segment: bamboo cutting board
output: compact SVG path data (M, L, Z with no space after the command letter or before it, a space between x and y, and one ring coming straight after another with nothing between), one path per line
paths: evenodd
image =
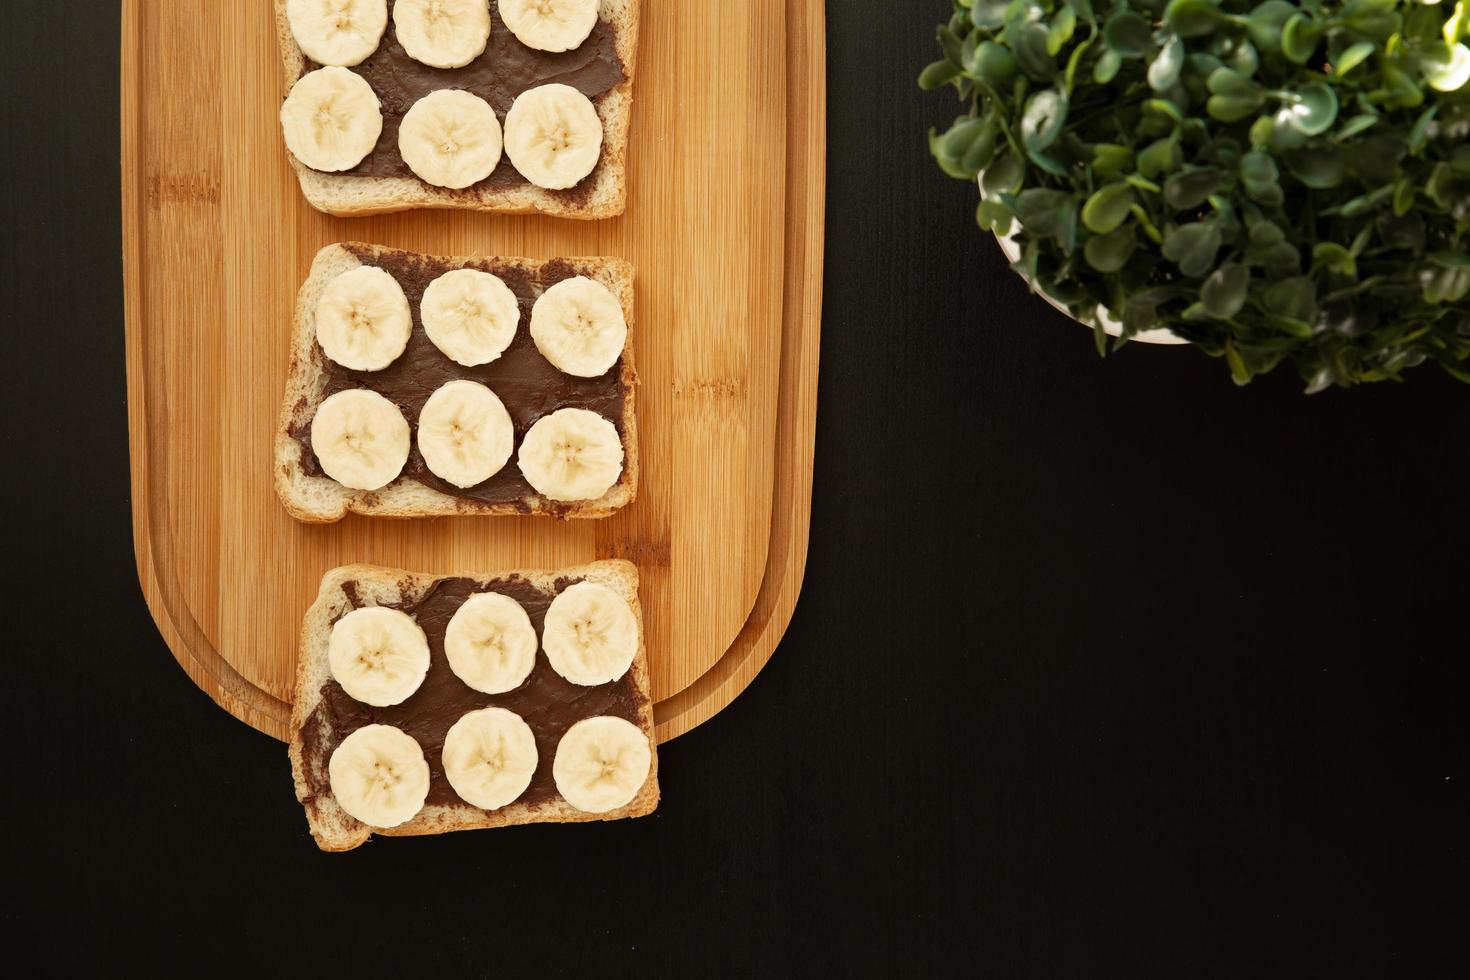
M790 618L801 584L807 542L821 288L825 137L824 27L821 0L751 0L722 6L715 31L707 1L643 0L625 217L597 223L452 212L417 212L363 219L331 219L306 206L285 158L276 113L285 92L269 0L222 4L209 0L124 0L122 39L123 210L129 415L135 553L145 597L172 652L195 683L231 713L275 738L285 738L299 624L324 570L360 560L430 572L564 566L602 557L626 557L639 565L659 739L667 740L703 722L743 690L773 651ZM317 248L338 240L362 240L434 254L616 255L635 263L641 474L638 502L607 521L464 517L390 523L353 516L336 525L303 527L287 517L271 487L269 446L287 366L291 306Z

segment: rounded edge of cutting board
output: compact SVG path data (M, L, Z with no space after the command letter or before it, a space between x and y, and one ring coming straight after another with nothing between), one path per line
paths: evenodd
M768 661L790 621L803 581L808 543L823 256L825 165L825 41L822 3L797 1L788 30L789 78L799 80L788 88L788 125L804 151L788 171L787 258L802 274L787 277L776 445L777 485L765 574L754 605L740 633L719 660L689 687L655 705L658 741L667 741L703 723L735 699ZM161 577L154 558L158 548L168 549L168 534L150 520L150 454L134 449L131 469L134 550L139 583L152 616L168 648L192 682L227 712L254 728L283 741L288 737L290 705L243 678L218 652L195 620L172 579ZM124 216L134 212L139 204L135 177L141 167L137 120L138 98L134 59L121 58L121 121L123 132L122 203ZM139 348L140 330L127 333L129 443L147 440L143 353ZM125 316L130 323L141 317L138 239L124 235ZM136 4L128 3L121 10L123 46L134 44L140 27Z
M765 576L746 623L724 655L690 686L655 705L656 739L663 744L707 721L742 693L770 658L791 621L803 583L809 538L824 257L826 125L824 6L819 2L796 0L787 31L788 83L787 146L802 146L806 151L787 165L786 251L789 273L785 279L780 386L777 411L775 493Z

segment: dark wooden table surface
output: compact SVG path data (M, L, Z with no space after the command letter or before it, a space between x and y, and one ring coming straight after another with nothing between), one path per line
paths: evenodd
M987 976L1428 975L1466 963L1470 610L1470 390L1429 369L1401 384L1308 397L1284 374L1236 390L1221 365L1187 350L1135 347L1100 362L1087 335L1029 295L971 220L974 191L937 174L923 136L954 109L913 86L948 0L834 0L829 4L830 192L815 504L805 591L787 639L754 686L715 720L662 750L663 804L655 817L622 825L534 828L375 844L349 856L320 856L308 839L281 745L235 722L194 689L159 640L136 583L130 541L120 255L116 4L11 0L3 45L5 447L9 568L5 655L6 925L22 928L53 965L145 963L283 972L335 964L368 973L785 973L801 967L937 976L965 964Z

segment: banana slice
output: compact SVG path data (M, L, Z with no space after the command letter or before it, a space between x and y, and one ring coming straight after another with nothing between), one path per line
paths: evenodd
M420 316L427 336L438 349L456 363L470 367L486 364L498 359L514 338L520 317L518 301L511 289L498 277L476 269L458 269L445 273L431 282L424 292L420 307Z
M522 684L534 668L538 642L536 633L527 613L519 603L505 595L489 592L470 596L455 613L446 628L444 646L446 658L453 672L470 688L485 694L501 694L513 690Z
M595 413L584 409L565 408L543 417L534 423L522 441L517 460L522 473L536 491L549 499L561 501L594 500L604 495L621 476L624 454L622 445L613 423Z
M534 736L529 726L520 716L506 709L487 707L464 715L450 728L445 737L442 755L444 773L456 793L471 805L488 810L498 809L516 800L529 786L539 760Z
M372 827L391 828L408 821L422 808L430 786L430 772L421 748L413 738L396 727L376 724L362 727L348 735L333 752L328 765L330 787L338 803L349 815Z
M647 738L637 726L623 719L609 716L600 716L582 720L571 727L559 742L553 764L553 775L558 791L571 806L584 812L604 813L626 805L636 797L651 770L652 754Z
M527 47L550 52L562 52L579 47L591 33L598 19L599 0L500 0L499 10L507 28Z
M589 378L603 375L618 361L626 342L627 328L621 304L606 286L590 278L578 276L555 283L539 297L532 309L530 333L539 351L558 369L570 375Z
M413 329L410 305L399 283L383 269L372 266L361 266L337 276L323 290L314 312L316 337L328 359L352 370L375 371L385 368L403 353Z
M410 447L410 428L397 406L379 394L365 389L348 389L330 396L320 404L311 424L310 435L311 446L327 476L352 489L378 490L398 476L407 460Z
M488 0L397 0L393 12L395 32L399 42L410 57L431 67L456 68L466 65L484 52L491 30Z
M387 0L289 0L286 10L290 29L298 45L306 56L320 65L350 67L360 63L376 50L387 24Z
M415 174L427 183L453 189L468 187L488 177L498 164L503 150L501 126L491 106L478 96L463 90L445 89L430 93L417 101L403 117L398 136L399 151L404 161Z
M399 610L380 607L362 607L349 612L334 624L328 642L328 660L332 675L348 695L360 702L377 707L399 704L412 695L422 684L430 664L430 653L424 632L409 615Z
M375 147L382 130L382 115L379 101L366 80L345 68L332 66L318 69L301 77L292 88L279 113L287 149L306 166L318 171L333 172L348 170L360 163Z
M485 385L467 380L456 380L444 384L430 396L420 413L418 425L418 447L430 472L459 487L468 488L483 482L502 469L511 456L514 436L513 424L501 400Z
M552 668L566 680L578 685L593 686L608 683L622 677L631 666L639 646L639 630L637 620L628 603L605 585L584 581L570 586L555 597L548 608L543 625L542 644Z
M574 186L592 172L600 156L603 128L592 102L578 90L565 84L550 84L524 91L512 104L505 121L505 150L515 168L532 184L547 189L566 189Z

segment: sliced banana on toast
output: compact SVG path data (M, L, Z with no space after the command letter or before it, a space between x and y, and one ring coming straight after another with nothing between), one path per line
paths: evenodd
M535 630L524 608L509 596L492 592L471 595L455 613L446 627L444 651L451 670L470 688L485 694L499 694L513 690L523 683L533 670L539 643Z
M336 363L353 370L376 371L387 367L404 352L412 331L411 308L401 286L389 273L375 266L361 266L336 276L322 291L314 311L316 338L326 356Z
M549 52L563 52L577 48L587 39L598 21L599 0L499 0L499 12L506 26L520 42L528 47Z
M566 680L578 685L593 686L615 681L625 674L635 659L640 642L638 621L627 601L607 586L584 580L569 586L554 598L546 612L542 635L542 646L553 669Z
M430 184L453 189L463 189L487 178L499 163L502 151L502 129L492 107L483 99L469 92L456 89L443 89L429 94L418 100L403 117L398 134L399 151L405 163L421 179Z
M305 56L323 66L350 67L359 64L376 50L386 27L388 17L386 0L287 0L286 13L292 34Z
M606 418L585 409L565 408L536 420L523 439L517 458L522 473L537 492L551 500L562 501L594 500L603 496L617 481L622 473L624 450L616 428Z
M652 753L647 736L635 725L623 719L609 716L600 716L582 720L573 725L559 741L553 765L553 775L558 791L571 806L584 812L605 813L626 805L634 799L648 777L652 761Z
M456 793L468 803L486 810L495 810L510 804L522 795L530 784L539 760L533 731L520 716L508 710L492 706L464 714L449 730L444 739L442 758L444 773Z
M430 472L461 488L473 487L489 479L502 469L512 454L514 434L512 421L501 400L486 386L470 380L456 380L444 384L431 395L421 410L418 422L418 447Z
M423 808L430 784L430 771L420 746L413 738L398 728L385 725L367 725L349 734L333 752L328 765L330 786L337 803L351 816L373 828L391 828L409 821Z
M349 170L359 164L375 147L382 130L383 120L379 99L365 80L347 68L328 66L302 76L293 86L279 113L287 149L305 166L319 171L334 172Z
M584 276L576 276L554 284L536 300L531 313L530 333L539 351L562 372L581 377L599 377L612 368L621 355L627 339L627 327L620 302L604 284Z
M574 187L593 171L601 154L603 126L595 108L586 95L569 85L557 83L529 89L518 96L507 113L504 128L505 151L517 171L534 185L547 189L564 189Z
M319 405L310 425L310 440L313 451L327 476L352 489L377 490L392 482L403 469L410 451L410 428L398 407L381 395L366 389L348 389L330 396Z
M488 0L396 0L393 16L396 37L408 55L415 60L435 68L456 68L465 66L484 52L491 30Z
M359 608L347 613L333 625L328 644L328 661L332 676L354 700L377 707L399 704L414 694L422 684L430 665L430 653L425 633L408 614L396 609L372 606Z
M498 359L514 338L520 319L519 305L515 295L500 277L476 269L462 268L447 272L435 279L425 290L420 305L420 318L428 339L446 356L462 366L479 366Z

